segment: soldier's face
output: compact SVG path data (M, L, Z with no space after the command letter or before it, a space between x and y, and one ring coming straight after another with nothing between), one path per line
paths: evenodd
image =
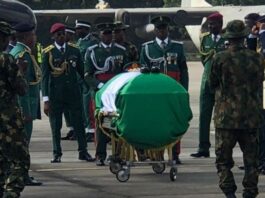
M220 21L208 21L208 26L210 33L214 34L216 35L220 33L222 29L222 22Z
M252 27L257 23L253 20L249 19L245 19L244 22L247 27L251 29L252 29Z
M113 36L112 35L112 31L103 31L105 32L101 32L101 41L104 43L108 45L112 42Z
M160 27L156 27L155 29L155 33L158 38L162 40L166 39L168 36L168 26L162 26Z
M65 35L65 42L74 41L74 34L72 33L66 32Z
M113 38L115 42L120 43L118 42L123 42L125 39L125 35L123 30L119 29L118 30L114 30L113 33Z
M88 33L89 35L89 29L87 28L83 28L79 27L81 28L76 28L76 36L79 38L84 38Z
M53 36L53 37L57 44L62 45L64 44L65 40L65 31L57 31L59 32L55 32Z

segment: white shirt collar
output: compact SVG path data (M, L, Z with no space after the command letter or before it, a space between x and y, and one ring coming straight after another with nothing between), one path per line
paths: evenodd
M108 45L104 44L106 43L100 42L101 45L105 48L109 47L110 49L112 45L112 43Z
M31 52L31 48L25 44L17 41L17 44L23 45L27 50Z
M217 36L216 41L218 42L220 40L221 36L219 33L218 35L215 36ZM212 35L212 39L214 42L214 39L215 35L213 33Z
M66 49L66 43L63 44L63 46L61 46L55 42L54 43L55 46L60 52L62 47L65 49Z
M162 42L162 40L157 37L155 38L157 39L155 39L158 45L160 46ZM167 45L168 43L168 39L169 41L168 36L165 40L164 38L164 41Z

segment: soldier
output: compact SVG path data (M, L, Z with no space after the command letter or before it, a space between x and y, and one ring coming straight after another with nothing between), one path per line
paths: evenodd
M0 113L0 197L11 198L19 197L24 188L25 184L24 177L28 172L30 164L30 157L29 155L27 138L24 129L24 123L21 110L18 103L17 95L24 96L27 92L27 83L23 76L26 69L25 65L23 64L16 65L12 56L3 52L6 48L8 44L8 38L11 33L10 25L4 22L0 22L0 73L0 88L1 92Z
M199 148L197 152L190 155L195 158L204 157L210 157L209 149L211 145L209 137L210 133L210 126L212 117L212 113L214 104L214 94L210 92L208 78L212 62L212 58L215 53L221 51L225 49L225 40L221 34L223 22L223 16L218 13L214 13L207 17L208 23L209 32L202 34L201 41L200 52L201 56L201 60L204 67L204 71L202 77L200 95L200 104L199 127Z
M123 72L123 66L128 63L128 58L126 55L126 48L116 43L112 43L112 32L115 24L105 23L103 24L98 24L97 28L100 32L101 42L92 46L88 48L86 55L85 66L85 80L89 87L95 91L99 89L110 79L117 74ZM97 160L96 164L99 166L104 166L107 153L106 148L107 143L109 139L98 127L96 130L97 135L96 156Z
M82 87L83 99L84 119L86 134L87 132L87 140L88 142L92 142L94 140L95 124L93 108L93 104L91 99L91 95L93 95L85 83L84 82ZM88 48L93 45L99 42L96 37L95 37L90 33L91 25L90 23L84 21L76 20L76 33L79 39L77 43L78 47L80 50L83 59Z
M232 155L234 147L238 142L243 153L244 164L245 168L245 174L243 182L244 189L243 194L243 198L253 198L257 196L258 192L258 131L262 124L262 116L261 112L262 104L262 85L264 78L264 61L263 57L254 51L247 49L244 45L244 41L249 32L242 21L238 20L234 20L228 23L224 36L229 42L229 48L222 52L217 53L213 60L212 66L209 77L209 84L210 88L215 94L215 108L214 115L216 142L216 164L218 173L220 180L218 184L227 197L232 198L236 198L235 193L237 188L231 170L234 165Z
M53 44L44 49L42 69L43 72L42 89L44 105L44 112L49 118L52 132L53 148L53 153L54 157L51 161L51 163L60 163L61 161L62 151L60 141L62 122L62 114L65 109L70 111L70 117L77 136L79 156L79 160L85 160L89 162L94 161L94 160L87 151L87 146L82 116L82 109L81 92L78 84L77 73L83 78L83 62L79 49L69 43L65 43L65 24L57 23L51 26L50 32L54 40Z
M129 62L135 62L139 61L139 56L138 51L135 45L134 45L128 41L126 41L126 29L130 28L129 27L129 25L126 25L119 21L115 21L117 22L114 22L115 27L114 30L114 42L115 42L120 45L125 47L126 49L127 55L129 58Z
M258 33L256 26L256 21L259 19L260 15L256 13L251 13L247 15L246 15L244 19L244 22L247 27L251 30L253 29L254 31L251 32L246 39L246 42L247 48L256 51L257 49Z
M23 96L19 96L19 103L21 107L24 118L25 125L25 129L27 137L28 142L30 143L33 127L33 121L39 117L40 111L39 112L40 106L40 89L39 85L41 80L41 70L33 54L31 49L34 48L36 36L35 33L35 27L24 23L20 23L15 26L17 42L13 49L9 53L14 56L17 61L19 59L27 64L27 68L25 76L29 87L27 93ZM33 185L37 186L43 184L37 181L32 177L25 175L26 185Z
M69 131L66 136L61 138L61 140L76 140L76 135L74 131L73 124L71 123L70 116L70 112L66 110L64 110L64 116L67 128L69 129ZM75 36L75 28L67 27L65 29L65 42L70 42L68 43L74 44L75 42L74 38Z
M150 69L155 71L157 69L161 72L171 77L177 81L188 91L189 76L188 78L188 70L182 42L175 41L169 38L168 33L168 27L171 21L169 17L163 16L152 18L151 23L155 24L155 30L156 38L153 40L143 44L140 59L141 65L144 65ZM174 159L178 165L182 162L179 160L180 148L180 142L173 147L173 161Z
M259 159L259 169L261 174L265 175L265 122L264 122L260 132L259 141L259 152L260 150ZM261 52L264 58L265 56L265 14L258 19L259 37L261 45ZM263 116L265 119L265 108L264 110L265 104L265 85L263 85L263 108L262 113L263 111Z

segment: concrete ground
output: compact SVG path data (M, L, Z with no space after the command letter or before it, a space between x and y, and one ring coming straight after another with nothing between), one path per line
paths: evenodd
M58 164L51 164L52 152L51 135L49 123L47 118L44 114L42 121L35 121L33 135L30 147L31 159L32 164L30 174L43 183L41 187L26 187L22 194L22 198L101 198L198 198L220 198L224 197L218 186L218 178L216 173L214 149L211 147L211 157L206 159L194 159L190 157L190 153L197 151L198 139L198 113L200 80L202 72L202 65L198 62L189 62L190 86L190 97L192 110L194 116L190 124L190 128L182 140L182 148L181 159L183 164L178 166L178 172L176 182L171 182L169 178L169 168L167 168L164 174L160 175L154 174L151 167L132 167L129 181L125 183L120 183L110 171L108 166L102 167L98 167L93 163L87 163L78 160L77 143L74 141L62 141L63 152L62 163ZM237 166L242 164L242 154L237 146L234 151L235 166L233 169L238 186L237 197L242 197L242 181L244 172L239 170ZM265 197L265 176L260 176L259 189L260 191L259 198ZM91 154L95 155L95 148L93 143L89 143L88 149ZM214 130L212 125L211 138L211 142L214 147ZM62 131L62 137L68 132L65 126Z

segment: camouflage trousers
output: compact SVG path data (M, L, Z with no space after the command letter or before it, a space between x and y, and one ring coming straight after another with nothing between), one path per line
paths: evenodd
M219 185L221 189L225 194L232 193L236 192L237 186L236 186L233 174L231 170L234 165L234 162L232 157L233 149L238 142L241 150L242 150L245 169L245 174L242 182L244 189L243 198L255 198L258 193L258 163L259 159L258 152L258 130L256 129L243 130L233 129L224 129L216 128L216 140L215 144L216 160L216 165L218 173L219 179Z
M12 198L19 197L25 186L24 181L24 177L28 172L30 164L30 158L28 148L28 144L26 139L26 135L21 120L14 116L4 121L1 119L3 114L1 114L0 123L0 197L7 198Z

